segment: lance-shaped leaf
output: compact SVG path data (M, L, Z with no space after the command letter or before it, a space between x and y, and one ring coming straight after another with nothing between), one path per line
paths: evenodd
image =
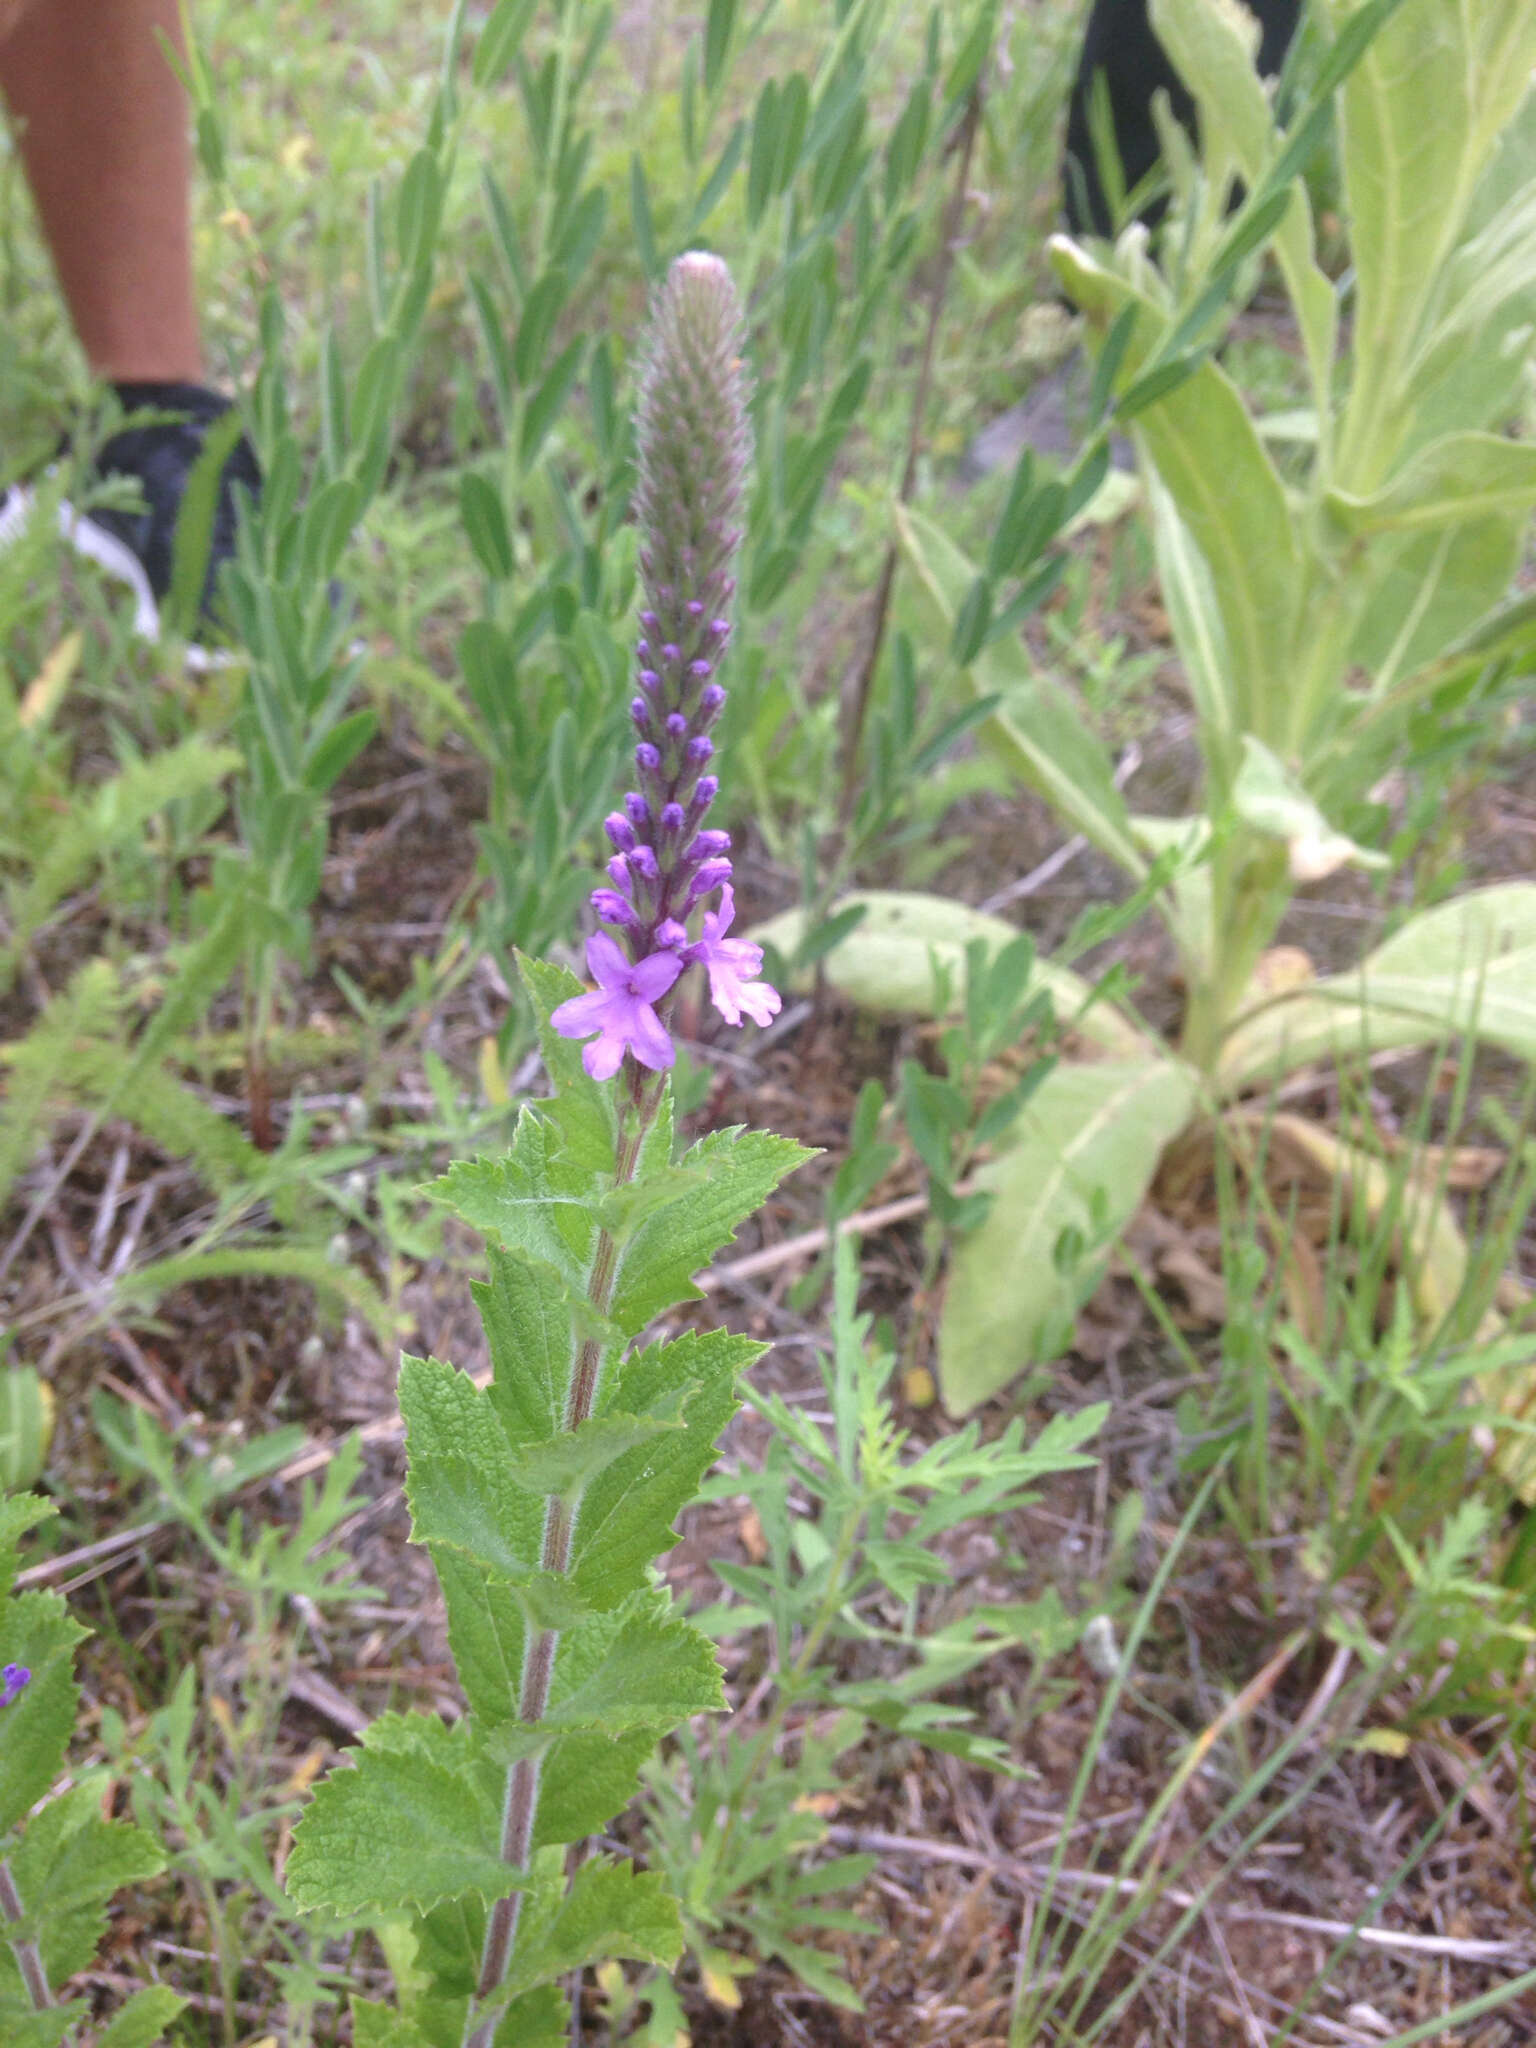
M1055 1356L1070 1341L1072 1314L1098 1277L1112 1237L1130 1220L1146 1191L1165 1145L1184 1127L1195 1102L1194 1074L1171 1058L1148 1057L1142 1061L1056 1066L1038 1088L1016 1124L1017 1140L1008 1151L981 1168L977 1178L995 1197L983 1224L959 1240L952 1257L939 1336L939 1380L946 1406L963 1414L997 1391L1024 1366Z
M678 1909L659 1876L604 1858L583 1863L564 1898L525 1914L506 1987L515 1996L597 1961L617 1958L655 1963L670 1969L681 1953L683 1936Z
M738 1225L759 1208L785 1175L813 1155L806 1148L770 1133L736 1128L711 1132L688 1150L682 1163L694 1177L643 1219L619 1252L610 1316L627 1337L637 1334L658 1314L680 1302L703 1298L691 1280L733 1236Z
M1359 846L1331 827L1319 808L1270 748L1250 734L1245 735L1240 763L1232 787L1232 803L1238 815L1255 831L1284 841L1292 879L1301 882L1317 881L1349 863L1378 870L1389 865L1386 855Z
M353 1762L322 1780L297 1827L286 1873L288 1893L302 1912L321 1908L346 1916L411 1908L421 1912L470 1892L489 1902L525 1887L527 1875L510 1869L500 1856L501 1801L506 1774L485 1760L470 1722L449 1726L430 1716L389 1714L371 1724Z
M1443 437L1419 451L1377 491L1365 497L1334 489L1324 501L1339 526L1352 535L1389 531L1425 533L1492 516L1507 516L1523 524L1536 504L1536 447L1493 434L1470 432Z
M596 1609L607 1610L621 1603L643 1580L650 1560L678 1540L673 1522L713 1461L717 1440L735 1408L737 1377L764 1351L761 1345L726 1332L710 1331L655 1345L621 1362L599 1394L600 1412L646 1413L680 1384L693 1388L683 1412L684 1426L655 1438L611 1464L589 1487L577 1515L572 1548L571 1581L578 1595Z

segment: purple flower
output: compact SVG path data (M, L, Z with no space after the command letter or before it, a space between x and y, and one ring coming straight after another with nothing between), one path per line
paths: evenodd
M599 989L565 1001L554 1010L551 1021L559 1035L573 1039L598 1034L583 1050L583 1067L594 1080L607 1080L617 1073L627 1050L643 1066L654 1071L667 1070L674 1064L675 1048L653 1005L670 990L682 970L682 960L676 951L659 951L632 963L611 936L597 932L587 942L587 965Z
M761 971L763 959L762 948L752 941L725 937L734 920L734 890L729 880L721 888L720 910L704 914L702 938L685 950L685 960L706 967L712 1000L726 1022L739 1027L744 1013L762 1027L782 1008L780 994L764 981L754 979Z
M15 1663L9 1663L0 1668L0 1679L3 1683L3 1688L0 1692L0 1707L8 1706L16 1699L30 1682L32 1674L29 1668Z

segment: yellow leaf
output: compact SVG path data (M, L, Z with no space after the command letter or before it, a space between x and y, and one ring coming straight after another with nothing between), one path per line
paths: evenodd
M478 1058L479 1079L486 1101L495 1108L505 1108L509 1101L509 1091L496 1040L493 1035L487 1035L481 1039Z
M903 1372L902 1379L903 1396L907 1405L916 1409L925 1409L933 1405L936 1398L936 1388L932 1373L924 1366L914 1366Z
M724 2009L734 2011L739 2009L742 2001L733 1972L740 1967L736 1959L718 1951L707 1951L700 1957L701 1979L704 1990L713 2002Z
M1355 1749L1394 1758L1400 1758L1408 1755L1411 1745L1410 1738L1404 1731L1388 1728L1371 1728L1352 1740L1350 1747Z
M37 675L25 692L18 714L19 723L26 731L46 724L62 699L77 667L82 645L82 633L75 631L65 635L45 658Z
M284 1788L284 1797L299 1796L308 1790L326 1761L326 1750L317 1747L301 1758L295 1766Z

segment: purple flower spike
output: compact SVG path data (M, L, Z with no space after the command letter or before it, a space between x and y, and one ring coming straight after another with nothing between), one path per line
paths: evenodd
M32 1673L28 1667L15 1663L9 1663L0 1668L0 1681L4 1681L0 1693L0 1707L5 1707L14 1702L31 1681Z
M627 1050L639 1064L653 1071L664 1071L674 1064L675 1048L653 1005L672 988L683 966L677 951L665 950L632 962L610 936L597 932L587 942L587 963L599 989L565 1001L554 1010L551 1020L556 1031L565 1038L592 1038L582 1051L583 1067L594 1080L608 1080L616 1074Z
M685 959L706 967L712 1000L726 1022L739 1027L744 1013L762 1027L781 1009L781 998L768 982L754 978L760 974L763 958L761 946L747 940L726 938L735 914L733 887L728 880L722 887L719 911L705 913L702 939L686 949Z

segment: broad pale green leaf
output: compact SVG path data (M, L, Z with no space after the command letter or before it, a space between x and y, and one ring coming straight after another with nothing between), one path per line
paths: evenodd
M1206 565L1225 631L1232 727L1269 737L1284 725L1294 690L1293 649L1300 611L1301 567L1293 521L1282 483L1235 385L1217 365L1209 361L1135 417L1130 430L1141 454L1152 464ZM1051 258L1068 291L1101 336L1128 304L1139 313L1116 385L1122 390L1137 378L1167 327L1167 316L1121 276L1063 236L1050 242Z
M1256 69L1258 26L1256 20L1219 0L1152 0L1150 13L1154 31L1197 102L1202 149L1209 164L1216 150L1251 191L1272 163L1279 147L1269 98ZM1290 206L1274 234L1274 250L1300 321L1317 407L1328 407L1337 325L1334 287L1316 263L1311 207L1302 179L1293 184Z
M353 1762L322 1779L296 1829L285 1878L290 1896L302 1912L321 1908L346 1916L411 1907L424 1913L441 1901L472 1892L488 1903L521 1888L526 1879L501 1861L499 1850L503 1774L485 1763L470 1723L449 1726L429 1716L390 1714L371 1724Z
M681 1953L683 1936L677 1908L659 1876L604 1858L593 1858L579 1867L567 1895L553 1906L525 1913L507 1985L514 1995L530 1991L571 1971L610 1958L651 1962L670 1969Z
M997 1391L1024 1366L1039 1362L1070 1337L1070 1316L1089 1284L1080 1266L1062 1270L1057 1258L1064 1231L1077 1231L1088 1252L1088 1274L1099 1272L1108 1239L1128 1223L1146 1191L1165 1146L1187 1123L1196 1099L1196 1077L1172 1058L1149 1057L1137 1062L1062 1064L1052 1070L1018 1119L1016 1144L981 1169L978 1177L995 1199L981 1227L959 1239L952 1255L939 1336L939 1382L947 1408L965 1414Z
M165 1986L152 1985L132 1994L128 2001L96 2037L96 2048L153 2048L162 2040L165 2030L187 2005L189 2000Z
M513 1583L526 1584L540 1573L545 1513L545 1500L515 1483L511 1475L512 1445L489 1397L465 1374L439 1360L407 1357L401 1363L398 1404L405 1421L409 1465L407 1487L415 1540L428 1545L447 1544Z
M1234 772L1240 737L1229 680L1230 662L1225 628L1208 565L1180 515L1172 496L1153 469L1147 478L1153 540L1160 586L1198 719L1200 742L1218 786L1224 787Z
M648 1730L617 1735L584 1733L561 1736L552 1743L541 1770L534 1834L535 1848L576 1842L601 1831L627 1806L638 1790L640 1772L656 1746L656 1736Z
M709 1133L689 1149L682 1162L694 1178L643 1220L619 1250L610 1313L614 1325L631 1338L659 1314L681 1302L703 1298L691 1279L733 1238L737 1226L757 1210L778 1183L813 1154L790 1139L738 1127Z
M598 1412L645 1413L659 1403L669 1403L679 1384L693 1388L683 1412L684 1427L659 1436L609 1466L589 1487L577 1515L572 1548L572 1580L578 1595L603 1611L620 1604L642 1581L651 1560L678 1540L672 1521L692 1497L714 1458L718 1439L736 1406L738 1376L763 1353L764 1346L723 1331L709 1331L654 1345L620 1363L599 1391Z
M987 945L989 958L1019 938L1018 927L950 899L922 893L870 891L852 893L839 902L840 911L862 906L865 915L851 933L827 954L822 967L830 984L856 1006L882 1014L936 1015L942 979L957 1013L965 995L968 945L979 939ZM1080 1016L1091 994L1090 984L1070 970L1037 959L1024 999L1037 988L1050 991L1059 1021L1075 1024L1083 1040L1107 1052L1131 1057L1150 1042L1108 1003L1098 1003ZM793 909L754 927L751 936L792 958L805 933L804 913Z
M1320 1059L1346 1058L1468 1034L1526 1060L1536 1060L1536 884L1503 884L1468 894L1413 918L1353 972L1320 980L1287 997L1257 1006L1238 1019L1221 1052L1217 1077L1224 1092L1235 1093Z
M1396 11L1377 32L1346 81L1340 99L1341 155L1356 272L1355 376L1340 435L1338 481L1353 492L1374 492L1386 476L1412 419L1401 405L1404 366L1420 341L1442 268L1461 236L1481 170L1527 89L1536 53L1536 13L1526 0L1416 0ZM1361 0L1324 0L1323 15L1337 32L1357 10Z
M629 1728L668 1729L692 1715L718 1710L725 1704L719 1668L710 1642L699 1630L671 1608L670 1596L647 1587L621 1609L589 1617L561 1638L544 1725L553 1727L596 1728L616 1732Z
M1378 869L1389 865L1386 855L1362 848L1330 826L1320 809L1272 751L1251 734L1244 735L1242 756L1232 790L1232 803L1239 817L1256 832L1284 841L1292 878L1300 883L1320 880L1347 864Z
M59 2048L72 2028L87 2016L89 2009L87 2000L70 2000L67 2006L36 2013L6 2011L6 2048ZM8 1949L4 1956L10 1960Z
M0 1606L0 1666L15 1662L31 1670L31 1682L4 1711L0 1723L0 1834L10 1829L50 1790L60 1770L80 1696L73 1675L73 1650L88 1632L73 1620L63 1600L53 1593L30 1590Z
M1520 522L1498 515L1436 532L1377 536L1357 574L1371 594L1348 649L1348 660L1371 675L1378 691L1440 657L1500 603L1510 587L1520 557Z
M1335 489L1324 500L1334 519L1351 535L1386 531L1427 532L1493 517L1512 518L1523 525L1536 505L1536 446L1488 433L1468 432L1443 438L1418 451L1380 490L1368 496L1357 496Z
M1022 643L1005 635L986 646L962 674L976 698L1001 697L1000 707L979 728L979 737L1077 830L1139 881L1146 866L1133 841L1123 796L1115 786L1110 761L1068 695L1050 679L1034 674ZM930 639L947 649L960 608L980 572L937 525L900 503L894 509L898 538L926 597Z

